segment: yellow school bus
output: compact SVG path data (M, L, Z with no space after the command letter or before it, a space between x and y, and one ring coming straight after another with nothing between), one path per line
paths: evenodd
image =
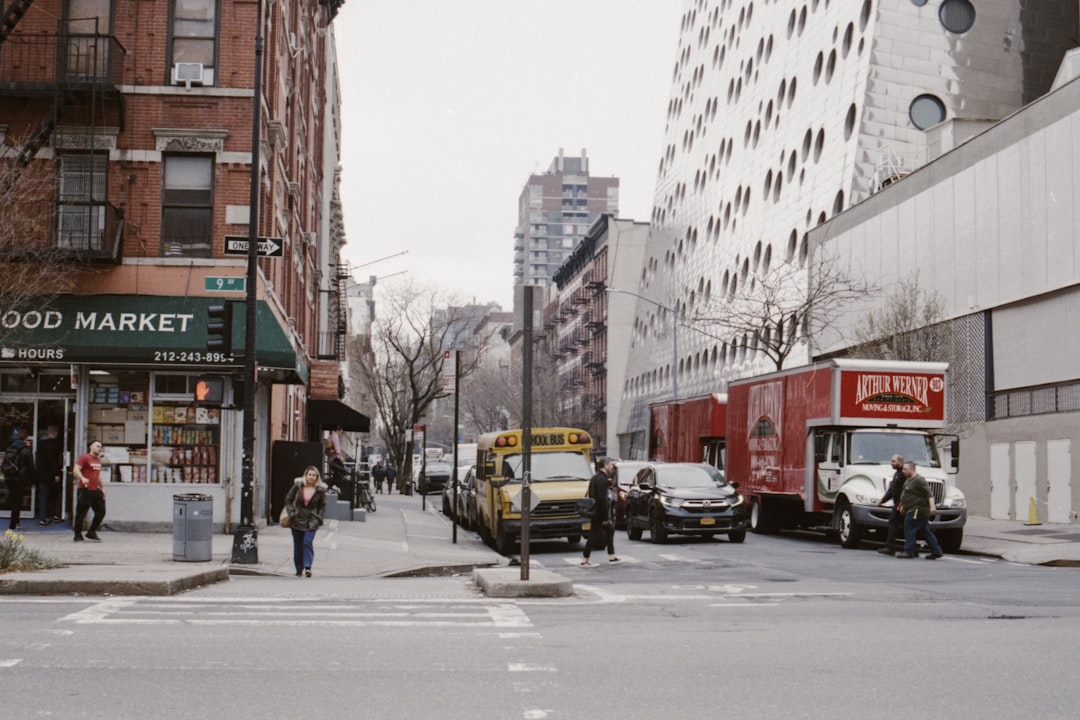
M577 544L588 529L588 521L577 514L577 500L585 496L592 473L592 439L586 431L574 428L548 427L531 429L530 491L533 497L529 528L530 540L565 537L571 544ZM480 536L500 554L511 555L520 539L523 455L522 450L522 429L483 434L477 441L477 513Z

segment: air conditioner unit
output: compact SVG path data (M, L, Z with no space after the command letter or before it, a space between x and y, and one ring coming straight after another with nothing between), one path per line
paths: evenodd
M174 85L184 84L188 89L193 85L201 86L204 84L203 75L203 71L204 67L202 63L176 63L173 68L172 79Z

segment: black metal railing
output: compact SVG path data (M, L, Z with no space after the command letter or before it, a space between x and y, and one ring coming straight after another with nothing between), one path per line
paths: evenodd
M116 92L123 83L125 50L115 37L101 34L77 34L33 35L16 33L7 38L0 53L0 90L8 93L32 90L95 90Z
M1048 384L998 391L991 394L991 419L1002 419L1006 418L1080 411L1080 380Z

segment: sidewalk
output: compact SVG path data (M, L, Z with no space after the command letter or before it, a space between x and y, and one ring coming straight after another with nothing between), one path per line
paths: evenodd
M64 563L67 567L51 570L0 574L0 594L170 595L198 586L226 580L231 575L293 576L291 531L275 526L260 529L258 537L258 564L231 565L233 535L215 534L212 539L212 560L200 562L174 561L172 533L137 533L101 531L102 543L74 543L69 525L41 528L35 524L24 526L24 544ZM518 569L507 571L508 561L483 544L475 534L458 529L456 545L451 540L451 524L439 511L442 499L436 495L427 497L427 512L422 511L420 496L377 495L378 510L361 522L331 520L317 533L314 572L318 578L378 578L466 573L475 568L501 568L486 572L489 582L503 585L517 577ZM1047 524L1027 527L1022 521L999 521L969 516L962 553L998 557L1015 563L1080 567L1080 525ZM530 580L561 583L562 577L541 578L534 571ZM521 594L522 588L501 588L502 597ZM484 590L490 591L483 578L478 577Z

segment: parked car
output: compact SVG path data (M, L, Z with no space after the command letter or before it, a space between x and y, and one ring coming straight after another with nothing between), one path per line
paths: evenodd
M452 474L452 465L441 461L433 462L429 460L422 468L417 478L417 489L420 494L427 494L444 490L451 480Z
M639 470L629 488L626 503L627 520L626 528L629 539L639 540L644 529L649 528L652 543L662 543L672 534L707 536L726 534L731 542L741 543L745 540L747 520L746 505L734 484L728 483L720 470L706 463L658 463L646 465Z
M463 480L460 476L463 468L459 468L459 480L460 490L458 498L457 513L458 522L464 527L471 530L476 528L478 513L476 505L476 483L477 479L475 465L470 465L464 474Z
M616 529L626 529L626 500L630 485L639 470L650 462L649 461L633 460L614 460L616 471Z

